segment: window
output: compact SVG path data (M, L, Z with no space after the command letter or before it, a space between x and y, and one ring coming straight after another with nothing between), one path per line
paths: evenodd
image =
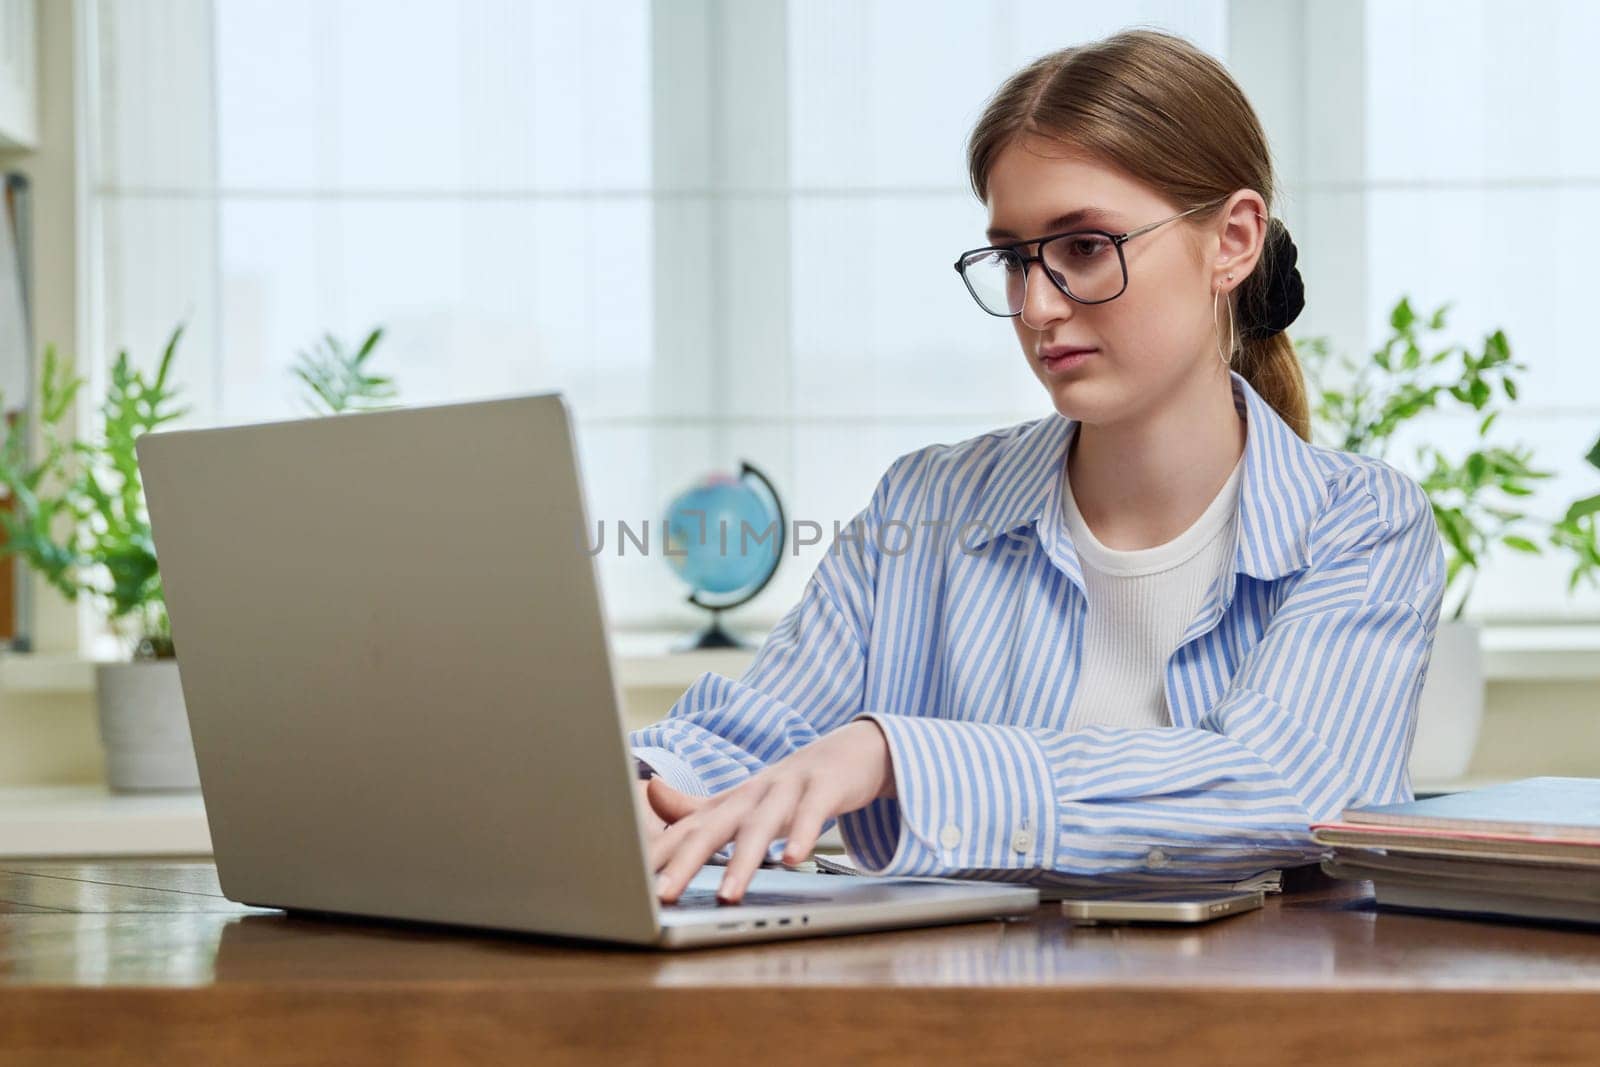
M1005 326L976 313L947 265L984 227L964 173L964 134L1001 78L1037 53L1142 21L1183 32L1217 53L1225 49L1224 3L809 2L427 2L186 0L135 5L87 3L91 56L91 360L101 366L121 346L150 361L175 321L190 323L179 359L198 425L281 417L298 413L289 366L325 329L353 339L378 322L388 329L378 359L411 404L562 388L575 406L594 519L656 520L668 499L700 473L750 460L774 477L793 517L818 521L825 540L784 563L775 585L734 620L747 625L774 621L798 596L832 529L864 505L876 476L901 452L1039 416L1045 402ZM699 620L664 561L630 549L601 557L611 619L634 627Z
M1600 28L1600 10L1584 2L1535 2L1512 19L1491 3L1007 2L623 0L619 3L186 0L136 5L87 0L88 340L80 357L97 374L120 346L150 361L175 321L190 323L180 362L198 424L282 417L299 411L289 366L325 329L352 339L379 322L388 329L378 358L412 404L562 388L575 405L595 518L656 521L667 500L700 473L752 460L776 480L794 517L816 520L825 531L736 622L767 624L795 601L832 528L864 504L876 477L898 453L1041 415L1045 401L1005 325L975 312L947 263L984 228L964 175L964 138L990 91L1036 53L1140 23L1175 30L1229 61L1267 124L1284 187L1279 206L1300 246L1310 305L1291 333L1329 335L1350 351L1377 344L1387 308L1404 292L1423 308L1451 299L1453 334L1468 343L1501 326L1529 368L1520 405L1496 425L1497 440L1526 442L1557 475L1530 503L1548 514L1600 484L1582 457L1600 431L1600 396L1580 323L1596 230L1600 146L1574 135L1600 100L1600 72L1582 51ZM1600 616L1600 593L1565 597L1566 560L1505 552L1479 578L1472 613L1490 619ZM696 622L664 560L630 551L601 563L611 618L630 627ZM1412 431L1466 449L1476 420L1441 415Z
M1557 517L1573 499L1600 491L1600 473L1583 460L1600 431L1600 363L1595 360L1585 313L1592 303L1594 249L1600 246L1600 143L1585 133L1600 102L1600 73L1583 43L1600 34L1600 7L1577 0L1547 0L1512 8L1485 0L1463 3L1414 0L1364 5L1364 166L1321 176L1314 197L1343 208L1351 221L1363 217L1368 348L1381 340L1384 313L1403 292L1421 309L1452 301L1450 339L1474 346L1496 328L1504 328L1515 358L1528 364L1518 402L1493 426L1491 440L1528 445L1537 465L1556 472L1524 506L1530 511ZM1501 549L1480 575L1467 612L1492 620L1600 617L1600 592L1585 587L1569 599L1565 594L1569 560L1549 552L1538 557ZM1429 418L1396 444L1390 458L1399 465L1422 436L1464 455L1476 440L1477 420L1469 413Z

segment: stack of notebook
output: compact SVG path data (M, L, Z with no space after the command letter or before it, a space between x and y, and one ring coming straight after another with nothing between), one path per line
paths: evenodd
M1335 877L1372 881L1377 905L1463 914L1600 924L1600 778L1539 777L1411 802L1342 811L1339 821L1312 825L1313 840L1335 850L1322 864L1323 871Z

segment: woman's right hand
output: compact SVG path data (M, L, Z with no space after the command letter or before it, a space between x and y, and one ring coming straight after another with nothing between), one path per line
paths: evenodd
M665 831L667 824L663 818L655 812L649 799L648 790L650 779L640 779L635 782L637 795L637 809L644 835L646 848L652 847Z

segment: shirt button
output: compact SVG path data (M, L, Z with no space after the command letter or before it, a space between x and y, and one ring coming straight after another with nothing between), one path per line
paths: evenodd
M1168 857L1166 853L1158 847L1150 851L1147 855L1147 866L1154 868L1164 867L1168 861Z
M944 847L953 849L961 843L962 835L961 829L953 824L947 824L940 832L940 842Z
M1033 841L1032 833L1025 829L1019 829L1012 835L1011 846L1013 851L1020 854L1025 854L1030 851Z

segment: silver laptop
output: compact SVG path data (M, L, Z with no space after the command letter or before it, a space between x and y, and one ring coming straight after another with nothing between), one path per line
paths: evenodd
M713 895L724 868L704 867L676 905L662 906L653 893L595 563L580 537L590 524L568 411L560 394L144 436L138 448L221 886L237 902L293 910L446 923L666 948L977 920L1034 909L1039 893L1029 887L937 879L877 878L761 869L738 906L717 905Z

